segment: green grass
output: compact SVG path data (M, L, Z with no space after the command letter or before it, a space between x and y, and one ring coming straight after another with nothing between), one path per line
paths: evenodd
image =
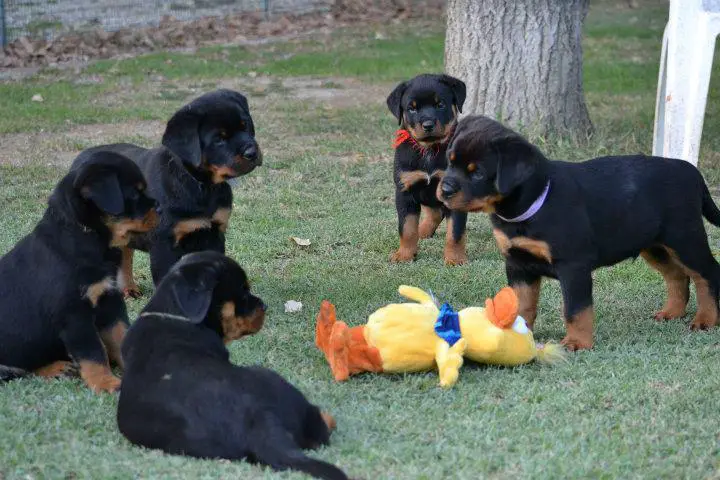
M436 373L392 376L362 375L340 385L333 382L323 358L313 345L314 318L321 299L332 299L341 318L355 326L379 306L398 300L397 285L407 283L430 289L457 307L476 305L505 285L503 262L493 242L486 216L472 215L469 228L469 265L453 268L442 266L443 235L421 243L418 260L410 265L389 265L386 257L397 246L389 142L396 125L379 98L364 107L337 108L292 98L293 91L275 86L251 97L259 138L265 150L265 164L235 187L234 211L228 235L228 253L247 269L256 292L270 306L266 327L258 334L230 346L233 362L262 365L280 372L339 420L331 446L312 454L337 464L353 476L365 478L718 478L720 471L720 416L718 412L720 330L689 334L687 327L696 306L692 300L687 318L658 325L651 317L664 301L663 279L642 262L626 262L594 274L598 341L593 351L572 354L568 364L552 367L532 365L511 369L465 366L454 390L439 390ZM274 78L307 75L325 77L324 88L337 88L341 77L356 77L371 89L426 70L442 69L442 32L435 27L393 28L381 30L386 39L376 41L374 32L340 31L329 40L313 39L247 49L224 47L201 49L195 56L179 53L155 54L129 60L96 62L79 75L102 75L101 85L76 85L72 73L46 71L25 82L0 84L0 132L61 131L71 124L165 118L197 89L209 89L229 78L242 78L252 91L251 71ZM239 462L198 461L135 448L119 435L114 421L116 397L92 395L75 380L47 382L33 379L9 383L0 388L0 478L302 478L296 474L277 474ZM597 134L587 142L535 139L544 151L557 158L579 159L606 153L631 153L649 149L664 6L629 11L606 2L594 2L585 28L585 88ZM33 164L24 168L0 166L0 253L6 252L35 224L62 169ZM562 338L561 297L557 282L545 282L535 336L541 341ZM701 167L710 181L718 182L717 108L720 93L717 75L712 82ZM135 267L142 289L152 291L146 255L138 255ZM283 303L291 298L305 304L301 313L284 314ZM310 238L311 247L296 247L288 237ZM131 316L137 313L145 300L129 301ZM720 232L710 229L711 245L717 249ZM36 92L47 99L40 105L28 100Z

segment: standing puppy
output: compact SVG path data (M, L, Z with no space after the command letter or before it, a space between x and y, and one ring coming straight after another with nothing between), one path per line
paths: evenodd
M32 373L49 378L71 372L79 364L80 374L87 385L95 391L115 391L121 382L110 371L109 359L121 366L120 346L128 326L127 314L118 277L121 261L120 247L126 246L133 236L149 231L157 225L155 202L146 195L146 183L139 169L132 161L115 153L99 152L87 156L59 182L49 199L47 210L35 229L0 260L0 381Z
M147 179L150 193L159 201L160 223L157 229L142 237L136 237L123 251L123 270L126 286L126 294L137 298L141 294L132 276L133 248L149 252L153 280L156 285L174 263L186 253L208 249L225 253L225 234L232 208L232 192L227 180L249 173L262 163L262 155L255 138L255 129L246 98L239 93L228 90L218 90L203 95L182 108L169 120L160 147L151 150L128 144L115 144L96 147L85 151L80 158L98 151L114 151L127 156L139 165Z
M394 180L396 191L395 200L399 223L400 247L389 259L393 262L405 262L413 260L417 253L419 239L432 237L444 217L448 217L444 259L447 265L460 265L467 261L465 245L466 212L450 212L436 197L435 192L439 181L447 168L446 149L466 96L466 86L462 81L447 75L423 74L398 85L388 97L387 105L400 124L395 141ZM421 210L424 218L420 223Z
M236 262L216 252L200 252L184 256L162 280L154 295L128 333L122 352L126 365L119 402L117 418L119 429L132 443L173 453L203 458L246 459L268 465L277 470L297 469L320 478L341 480L348 478L337 467L306 456L301 449L327 444L335 423L332 417L308 402L300 392L274 372L258 367L241 367L231 364L225 344L258 331L263 326L265 306L260 299L251 294L246 274Z
M667 303L655 316L658 321L684 316L689 296L689 279L696 285L698 310L691 325L692 329L707 329L717 325L720 269L710 250L702 218L720 227L720 211L715 205L700 173L693 165L685 161L640 155L602 157L579 163L549 161L538 149L517 133L486 117L463 118L447 151L450 165L436 193L449 208L467 211L483 211L490 214L496 241L506 260L507 278L520 300L520 314L531 327L536 317L541 277L559 278L563 296L567 334L562 343L572 350L590 348L593 343L592 271L599 267L612 265L626 259L641 256L664 276L667 287Z

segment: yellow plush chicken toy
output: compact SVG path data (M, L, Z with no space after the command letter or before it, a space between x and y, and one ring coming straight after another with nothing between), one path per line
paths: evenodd
M400 295L417 303L390 304L372 313L365 325L350 328L344 322L336 320L335 307L328 301L323 302L317 318L316 333L316 345L324 353L336 381L346 381L350 375L366 372L402 373L430 370L437 366L442 387L450 388L456 383L464 357L480 363L510 366L524 364L536 359L545 363L553 363L564 360L564 350L557 344L536 345L532 334L522 317L517 315L518 300L512 288L505 287L492 299L487 299L485 307L468 307L456 313L447 303L438 309L433 297L419 288L403 285L399 287Z

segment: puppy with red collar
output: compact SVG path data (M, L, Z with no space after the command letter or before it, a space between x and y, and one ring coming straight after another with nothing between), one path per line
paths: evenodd
M387 105L401 126L395 139L394 181L396 189L395 198L401 247L389 257L391 262L409 262L416 257L419 239L432 237L444 218L448 218L444 255L445 264L458 265L466 263L465 234L467 214L463 212L452 212L437 199L435 190L447 167L446 149L466 96L466 87L463 81L446 75L422 74L410 80L400 83L387 98ZM420 222L420 211L424 217Z

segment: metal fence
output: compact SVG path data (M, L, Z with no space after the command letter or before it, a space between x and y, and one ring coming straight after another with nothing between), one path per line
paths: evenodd
M260 12L270 15L276 13L288 13L299 14L329 9L333 0L173 0L169 1L155 0L0 0L0 45L4 45L22 36L49 39L65 32L96 28L112 31L127 27L137 27L157 25L164 16L171 16L179 20L189 20L205 17L250 12Z

